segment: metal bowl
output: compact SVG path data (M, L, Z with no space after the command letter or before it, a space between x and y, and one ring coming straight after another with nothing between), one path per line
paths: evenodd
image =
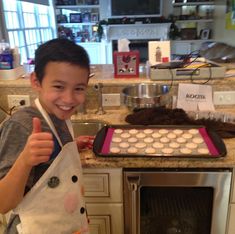
M133 109L149 108L154 107L165 106L169 104L170 104L169 86L168 85L150 84L141 83L139 84L133 85L125 87L122 91L122 100L123 102L128 108Z

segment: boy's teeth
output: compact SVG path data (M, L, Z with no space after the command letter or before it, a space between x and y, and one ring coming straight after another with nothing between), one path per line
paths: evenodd
M68 110L72 109L72 107L62 106L59 107L64 110Z

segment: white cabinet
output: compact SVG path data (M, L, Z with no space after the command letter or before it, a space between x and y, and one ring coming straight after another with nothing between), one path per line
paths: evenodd
M77 43L80 45L86 50L88 54L90 59L90 63L93 64L108 64L110 63L109 52L110 43L107 43L104 41L100 42L93 42L81 43Z
M122 169L105 169L83 169L84 178L85 194L85 198L88 215L90 221L89 225L91 234L124 234L123 203L123 196Z

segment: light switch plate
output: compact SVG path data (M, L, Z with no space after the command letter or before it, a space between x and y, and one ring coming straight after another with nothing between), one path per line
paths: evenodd
M121 105L120 94L116 93L117 94L102 94L102 102L103 106L109 107L114 106L119 106Z
M234 105L235 103L235 91L215 91L213 95L213 101L214 105Z

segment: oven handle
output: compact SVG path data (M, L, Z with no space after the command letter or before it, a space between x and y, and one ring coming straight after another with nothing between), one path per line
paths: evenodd
M137 196L138 188L140 181L140 176L127 176L128 186L128 187L131 192L131 233L133 234L137 234Z

